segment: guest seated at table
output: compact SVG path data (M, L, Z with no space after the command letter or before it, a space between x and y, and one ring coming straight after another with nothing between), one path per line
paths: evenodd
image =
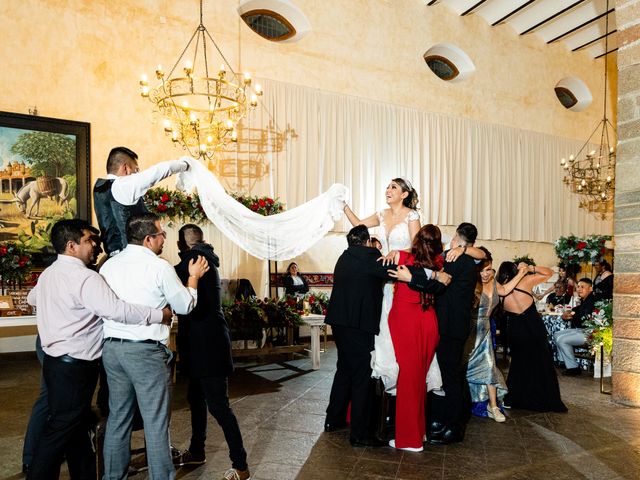
M557 346L559 358L564 362L566 369L563 375L580 375L581 371L575 358L574 347L585 345L587 341L586 335L583 329L583 325L593 311L594 307L595 297L593 293L592 283L590 279L585 277L579 280L577 286L577 291L581 301L580 305L564 313L562 319L571 321L571 328L559 331L554 334L554 340Z
M299 271L298 266L295 262L291 262L287 268L287 272L284 278L285 294L288 295L302 296L310 290L306 278L298 273Z
M552 308L558 305L569 305L571 301L571 296L567 291L567 285L565 281L559 280L554 283L554 292L548 295L546 302L547 305L551 305Z
M611 265L606 260L602 259L593 264L597 274L597 275L594 281L594 287L593 291L596 301L601 300L611 300L613 297L613 274Z

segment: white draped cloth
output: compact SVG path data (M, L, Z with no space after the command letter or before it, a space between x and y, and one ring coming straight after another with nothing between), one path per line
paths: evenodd
M275 215L263 216L247 208L227 193L214 174L207 169L201 162L190 157L182 157L189 165L189 169L179 174L176 183L178 190L190 191L196 188L203 208L210 221L232 241L252 255L260 259L285 260L295 257L307 250L330 231L343 214L343 206L348 194L348 188L341 184L333 184L327 191L303 204Z

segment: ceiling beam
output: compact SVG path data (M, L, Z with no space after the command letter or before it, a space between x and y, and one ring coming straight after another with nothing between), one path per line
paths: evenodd
M436 4L439 0L430 0L427 5L427 6L431 6Z
M613 49L607 52L605 52L593 58L597 59L614 52L618 50L617 46L616 48Z
M574 3L538 23L524 31L519 34L524 35L538 28L548 22L554 19L584 2L584 0L579 0Z
M488 0L481 0L479 1L471 7L462 13L461 12L461 16L465 16L471 13L477 8L486 2Z
M573 52L577 51L602 39L605 38L614 33L618 31L615 29L613 30L583 44L579 46L572 49L572 53Z
M536 1L537 0L529 0L522 5L504 16L493 23L492 23L491 27L496 26L517 13L523 9Z
M550 44L569 35L582 28L592 23L601 18L606 16L615 11L615 7L607 11L575 27L560 35L559 35L545 43Z

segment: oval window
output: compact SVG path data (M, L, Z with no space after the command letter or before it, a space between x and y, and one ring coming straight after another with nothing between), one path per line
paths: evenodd
M445 81L458 82L467 78L475 72L475 66L468 55L456 45L447 43L442 43L433 46L426 51L423 57L429 69L439 78Z

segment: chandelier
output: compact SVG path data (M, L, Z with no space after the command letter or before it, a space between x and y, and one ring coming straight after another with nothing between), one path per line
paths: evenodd
M613 212L613 205L615 189L615 171L616 155L615 151L616 137L615 129L607 117L608 42L609 24L606 14L605 27L605 50L604 77L603 118L598 124L586 142L575 155L570 155L568 159L562 158L560 163L565 172L563 181L572 192L581 196L579 206L591 213L598 215L603 219ZM609 0L605 11L609 11ZM598 139L599 134L599 143L595 143Z
M200 22L192 36L168 74L158 64L155 73L158 85L150 89L147 75L143 75L139 83L141 96L150 100L154 105L154 112L161 116L164 130L174 143L181 145L192 157L211 160L216 152L224 148L230 142L237 142L239 124L249 111L257 106L258 96L262 95L262 88L257 84L252 88L251 76L247 73L240 75L234 71L203 23L203 2L200 0ZM223 61L216 73L210 66L209 54L215 48ZM182 69L178 70L178 64L182 64Z

